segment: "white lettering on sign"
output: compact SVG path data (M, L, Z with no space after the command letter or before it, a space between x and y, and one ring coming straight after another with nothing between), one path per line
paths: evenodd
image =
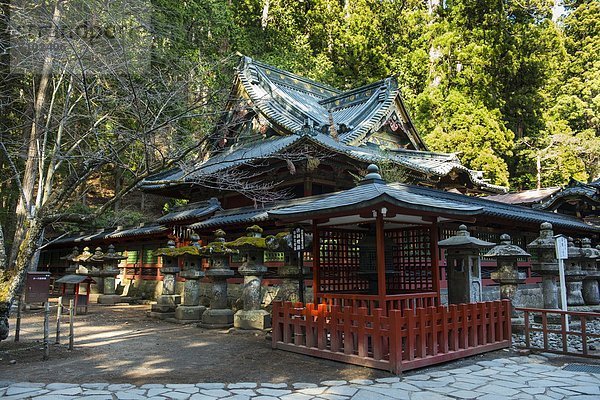
M556 257L557 259L561 259L563 260L568 258L568 245L566 236L558 235L556 236L555 237L555 243Z

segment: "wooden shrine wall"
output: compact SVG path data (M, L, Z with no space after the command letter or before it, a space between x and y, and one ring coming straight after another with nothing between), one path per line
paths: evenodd
M360 258L359 243L367 233L363 231L336 230L332 229L320 231L319 236L320 242L319 293L366 293L369 289L369 283L367 278L360 274ZM431 257L430 229L426 227L414 227L390 231L386 231L386 236L393 241L394 245L391 252L393 261L394 272L387 275L387 293L392 294L433 291L434 290Z
M430 229L426 227L416 227L389 231L386 232L386 236L392 239L394 243L393 252L393 262L395 273L387 277L387 293L392 294L412 292L434 291L432 268L431 251Z

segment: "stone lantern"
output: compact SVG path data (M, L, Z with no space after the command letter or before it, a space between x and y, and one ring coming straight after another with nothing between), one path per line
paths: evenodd
M510 236L507 233L500 236L501 243L492 248L485 256L496 259L498 268L497 271L491 274L491 279L500 284L500 293L501 299L507 299L513 302L516 294L517 286L525 282L526 274L518 272L517 262L519 258L531 256L518 246L512 244ZM513 307L512 314L514 323L518 325L520 321L516 319L516 314Z
M476 302L482 301L481 263L480 249L493 247L495 243L484 241L470 236L468 231L466 225L460 225L456 235L438 242L439 248L446 248L446 270L448 285L448 303L453 304Z
M586 276L584 277L582 294L586 305L594 306L600 304L600 297L598 281L600 277L600 273L598 270L597 262L600 257L600 251L591 247L591 240L588 238L583 238L582 243L583 262L582 269L586 272Z
M301 302L300 289L301 291L300 283L304 278L306 272L302 262L299 259L299 252L293 249L292 236L291 232L282 232L275 235L279 242L279 248L284 254L284 262L282 266L278 268L278 275L282 280L278 293L278 299L285 302ZM312 234L305 234L304 247L304 251L312 246Z
M93 255L90 250L90 248L86 246L83 249L82 253L72 260L76 263L76 267L75 274L82 275L88 275L91 271L91 265L87 262Z
M555 240L552 224L545 222L540 225L540 236L526 246L533 257L531 263L533 271L541 275L542 279L542 287L543 307L546 309L559 309L557 286L557 280L559 275L558 260L556 259ZM549 314L549 318L555 315Z
M68 266L65 270L66 275L67 274L75 274L77 270L78 265L79 253L79 249L76 245L69 254L59 258L63 260L69 261Z
M216 238L215 241L202 248L202 253L209 258L209 268L205 273L212 283L212 291L210 301L210 308L205 311L202 315L202 321L198 326L209 329L219 329L233 327L233 311L227 307L227 279L233 276L234 272L230 268L229 263L230 255L238 253L238 250L228 248L225 244L225 237L226 233L219 228L215 233Z
M585 258L581 248L575 246L573 238L569 236L568 241L568 259L566 260L565 271L565 277L567 293L567 306L582 306L585 304L582 292L583 280L586 272L581 270L581 265Z
M200 281L205 275L201 269L202 263L201 248L198 242L199 238L198 234L192 234L190 238L192 243L186 247L186 251L182 254L183 258L183 269L178 275L185 279L184 285L183 302L175 309L175 317L178 321L186 323L189 322L199 322L203 313L207 308L200 304Z
M175 246L175 241L169 239L167 248L160 248L155 251L154 254L162 257L162 264L160 271L163 276L163 282L161 295L157 297L157 303L152 305L151 309L150 316L163 319L166 318L173 318L175 314L175 309L181 302L181 296L175 293L176 274L181 271L177 263L178 250Z
M271 327L271 321L270 314L266 311L261 309L261 284L263 275L267 272L267 268L264 264L264 252L276 250L279 246L277 239L273 236L262 237L263 229L256 225L247 228L247 235L226 244L229 248L236 249L240 251L243 256L243 263L238 269L239 274L244 276L244 284L242 293L243 309L236 312L234 316L234 327L241 329L254 329L263 330Z
M119 262L127 258L116 253L115 248L112 244L109 245L107 253L103 254L102 263L102 270L98 271L97 274L100 278L103 278L103 294L99 295L97 300L99 304L113 305L122 301L122 297L116 293L116 277L120 274L120 270L118 267Z
M96 284L92 284L90 288L91 291L90 296L90 301L94 296L97 300L104 290L104 281L102 271L104 260L104 253L100 247L96 248L93 254L86 256L89 252L89 248L85 247L82 255L81 262L86 269L85 272L82 268L80 274L87 275L93 277Z

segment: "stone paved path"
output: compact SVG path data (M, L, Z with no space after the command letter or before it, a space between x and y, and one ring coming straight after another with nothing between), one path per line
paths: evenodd
M543 358L534 356L504 358L488 361L481 361L465 367L442 370L431 369L427 372L415 373L398 378L383 378L375 380L333 381L324 381L319 384L307 383L261 383L247 382L233 383L163 384L155 383L138 386L126 384L93 383L77 384L55 383L48 384L23 382L19 383L0 382L0 398L7 399L65 400L70 399L104 400L169 399L210 400L218 399L237 400L309 400L313 399L338 400L402 399L407 400L473 399L490 400L518 399L553 400L561 399L584 400L600 400L600 374L565 371L560 367L543 363Z

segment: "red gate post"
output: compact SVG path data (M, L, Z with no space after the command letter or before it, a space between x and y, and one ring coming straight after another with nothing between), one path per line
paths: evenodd
M440 306L441 310L441 318L442 322L441 333L441 340L439 345L442 353L448 353L449 349L449 340L448 317L448 308L445 306Z
M271 342L272 348L275 348L278 340L280 340L281 333L280 328L280 316L281 302L273 302L273 315L272 334L272 338Z
M398 375L402 372L402 324L404 319L400 310L389 310L389 334L390 350L389 354L390 368L392 372ZM408 337L407 342L408 344Z
M340 339L339 328L338 324L340 313L340 305L335 305L331 307L330 324L329 322L330 328L330 350L333 352L340 352Z
M357 334L358 356L361 357L366 357L368 354L368 343L367 338L365 332L366 319L367 309L363 307L359 307L357 311L358 311L358 336Z
M452 325L451 346L450 346L452 351L457 351L459 348L459 337L458 332L459 328L458 317L458 310L456 304L450 304L449 308L451 316Z
M438 354L438 323L437 325L438 317L438 311L436 306L429 307L431 318L431 342L430 340L431 348L430 355L435 356Z
M469 318L468 313L468 309L467 304L464 304L464 303L459 305L462 316L462 327L461 331L462 337L461 344L463 349L467 349L469 346L469 327L468 320Z
M306 325L305 330L305 344L307 348L316 347L315 336L315 330L314 332L315 327L313 315L314 315L315 305L312 303L308 303L306 306L306 317L305 321Z
M318 225L316 220L312 220L313 228L313 239L312 243L313 249L313 301L315 304L318 303L318 295L320 283L320 241Z
M326 346L325 315L327 304L318 304L317 309L317 345L320 350L325 350Z
M415 315L413 314L417 311L410 309L404 309L404 315L407 319L407 336L406 351L407 355L405 358L406 360L411 361L414 359L415 353Z

